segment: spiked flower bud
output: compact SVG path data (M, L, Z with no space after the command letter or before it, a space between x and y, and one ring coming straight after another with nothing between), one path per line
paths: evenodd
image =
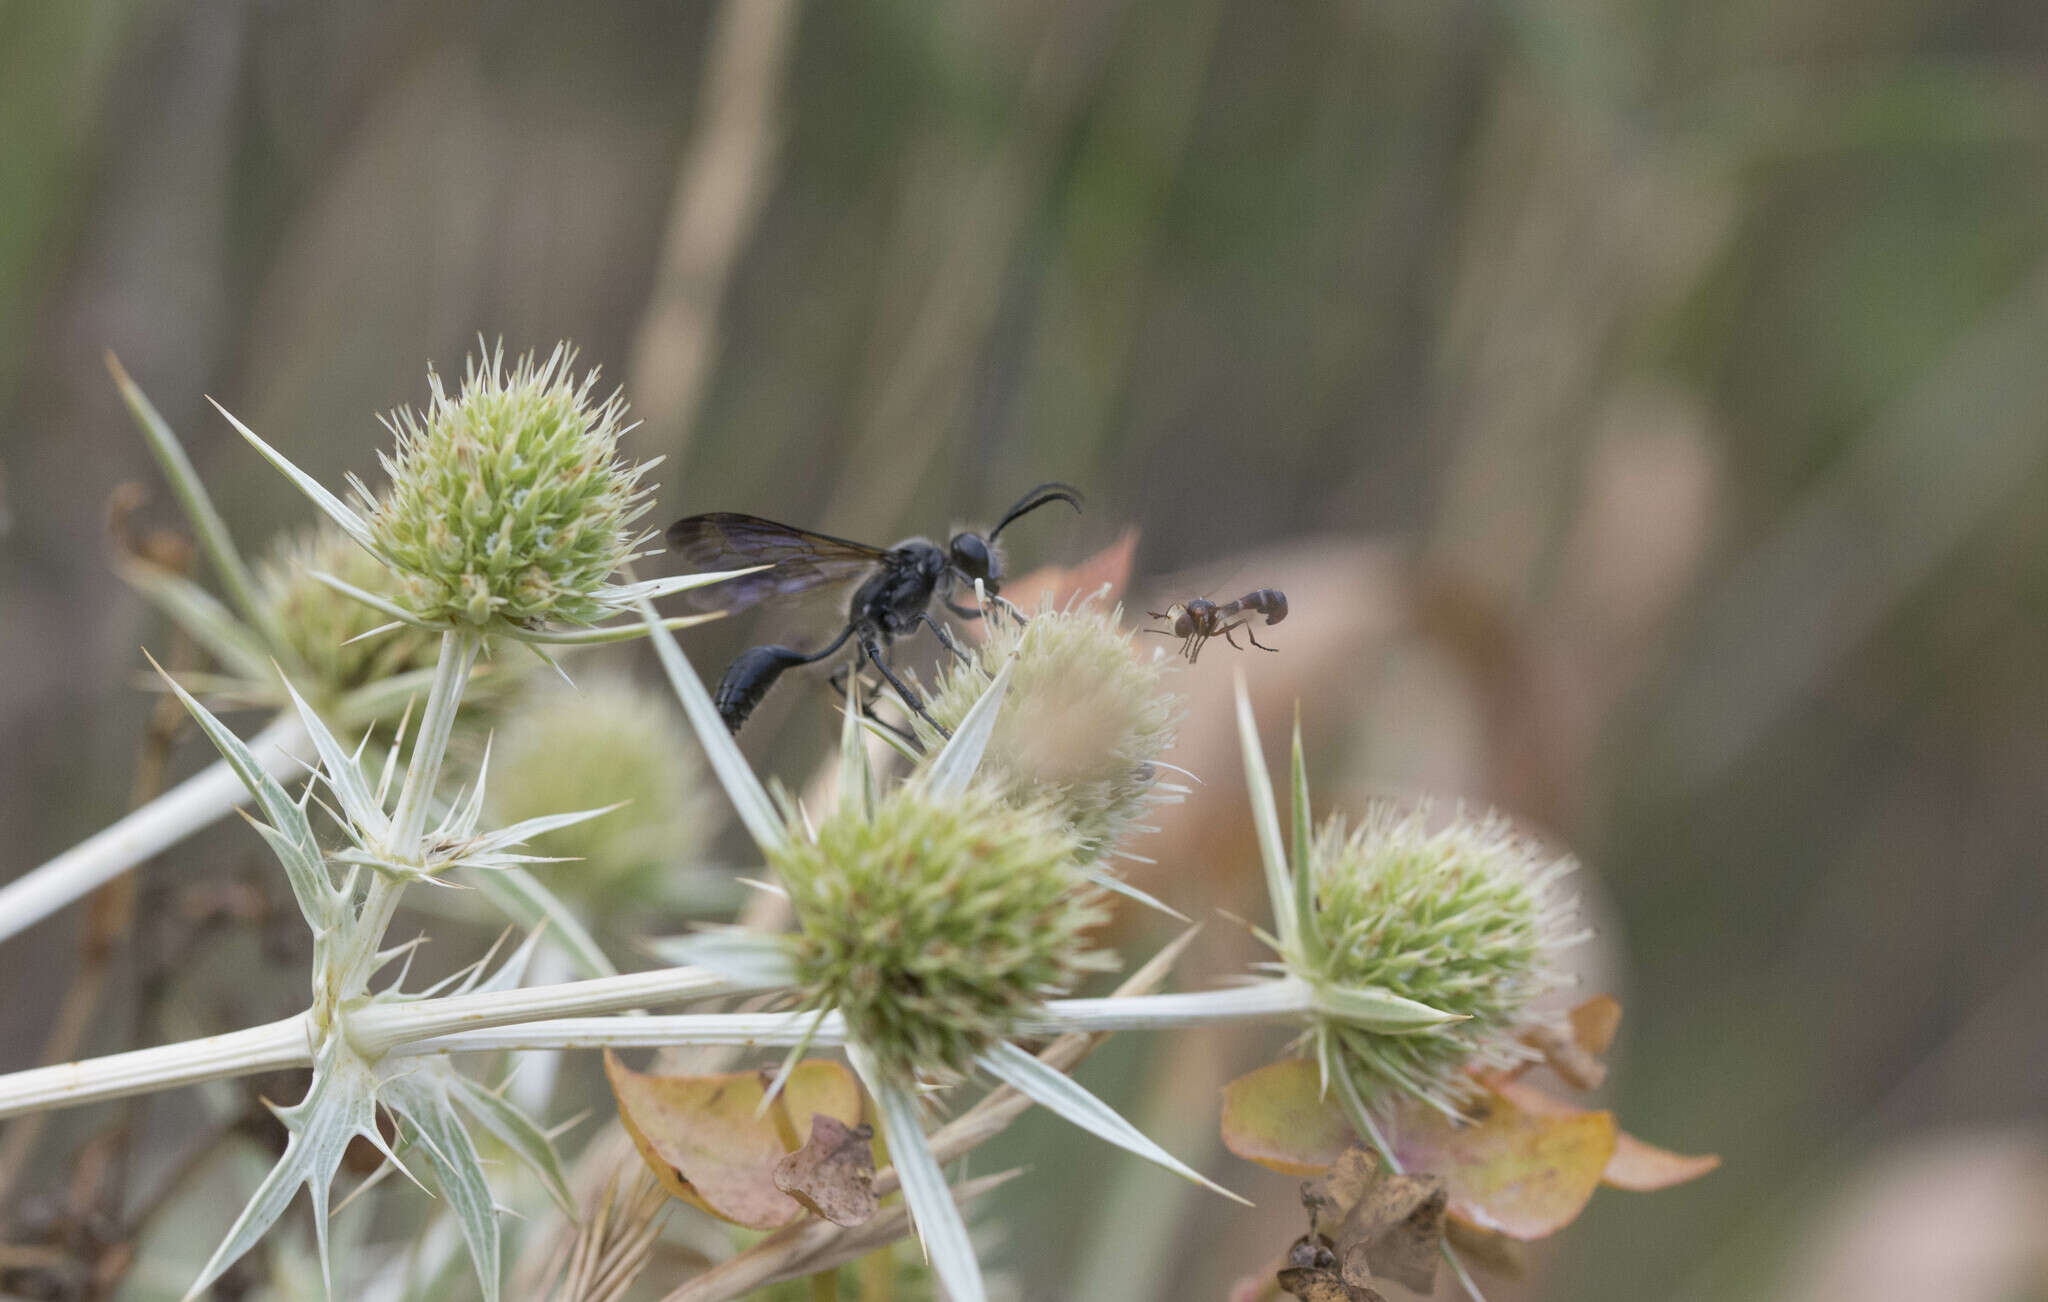
M1017 1016L1111 962L1108 955L1088 949L1087 933L1108 919L1100 897L1075 866L1075 834L1042 808L1010 804L976 788L942 801L911 782L880 798L871 814L856 801L845 802L818 827L816 838L790 837L773 857L801 928L795 940L796 965L809 1007L834 1007L845 1015L849 1033L901 1080L918 1074L964 1076L976 1056L1006 1035Z
M501 348L469 364L459 393L451 398L430 372L431 398L424 413L402 410L385 421L398 440L396 456L380 456L391 483L369 512L368 526L375 548L401 573L401 604L426 621L454 628L535 628L547 623L592 624L615 610L606 582L644 540L630 528L648 507L638 482L648 465L632 466L615 459L625 406L619 394L594 402L595 370L578 383L572 375L575 352L564 343L538 364L531 353L507 369Z
M533 692L499 729L492 744L485 804L492 824L501 826L566 810L623 805L604 816L539 834L529 843L537 854L577 861L556 866L551 883L569 893L588 894L644 873L680 873L699 859L715 823L698 752L670 696L644 690L623 677L596 675L579 680L578 688L557 687Z
M296 684L316 700L333 700L351 690L400 673L434 666L438 644L433 635L405 628L361 641L354 640L389 622L381 613L311 576L323 572L376 595L392 596L397 582L385 566L336 527L325 523L308 530L282 536L257 566L257 596L305 673Z
M1298 973L1324 989L1382 989L1465 1019L1397 1035L1326 1022L1317 1030L1319 1052L1335 1051L1348 1063L1367 1098L1399 1090L1455 1115L1457 1103L1471 1092L1466 1066L1508 1066L1530 1055L1516 1037L1543 1017L1532 1005L1565 979L1553 961L1556 950L1585 938L1570 927L1576 903L1553 888L1575 865L1517 834L1497 815L1474 821L1459 817L1431 831L1426 809L1406 813L1376 805L1354 831L1333 818L1315 839L1308 855L1314 892L1309 969Z
M985 754L978 780L1013 802L1044 801L1072 826L1090 858L1110 846L1143 808L1156 780L1155 762L1171 745L1183 699L1165 689L1166 660L1142 654L1119 624L1120 608L1104 610L1085 602L1062 610L1043 611L1027 621L992 617L987 640L972 661L949 665L927 705L934 717L954 731L1003 664L1016 656L1011 683ZM919 718L915 723L928 749L941 739L929 724Z

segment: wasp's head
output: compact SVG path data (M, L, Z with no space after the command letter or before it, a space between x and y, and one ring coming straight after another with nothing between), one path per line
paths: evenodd
M999 593L1001 576L1000 558L988 541L976 533L963 531L954 535L948 543L949 562L971 583L979 579L990 596Z

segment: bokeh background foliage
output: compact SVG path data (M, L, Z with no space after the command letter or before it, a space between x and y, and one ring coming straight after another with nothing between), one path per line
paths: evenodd
M304 504L202 407L213 392L325 483L370 467L375 412L422 399L421 362L453 372L480 330L518 350L570 336L630 390L634 455L664 454L662 512L747 509L881 540L981 515L1054 475L1091 492L1079 525L1016 531L1020 561L1074 560L1136 523L1143 597L1276 582L1298 612L1257 665L1274 711L1303 694L1319 773L1346 775L1334 798L1423 787L1496 804L1581 854L1605 907L1599 974L1628 1004L1613 1096L1642 1133L1727 1158L1717 1176L1651 1201L1606 1195L1537 1267L1529 1297L1816 1297L1890 1241L1946 1231L1921 1220L1851 1251L1889 1180L1934 1197L1976 1191L2037 1241L2048 1223L2048 884L2039 837L2048 730L2048 10L2025 0L1820 0L1815 4L1413 0L1031 0L1013 5L311 4L76 0L0 7L0 815L0 877L21 871L118 814L148 700L127 685L164 630L108 578L101 506L119 480L155 481L99 360L111 346L179 430L245 540L304 522ZM1293 1232L1246 1222L1046 1131L1027 1136L1041 1178L1015 1186L1006 1259L1043 1296L1206 1297ZM173 981L146 926L114 974L133 997L87 1047L280 1015L246 974L280 959L239 927ZM1211 1086L1274 1048L1204 1033L1173 1044L1120 1040L1083 1074L1181 1152L1213 1142ZM1168 824L1146 884L1191 909L1243 899L1254 860L1217 851L1234 768L1197 722L1184 740L1223 808ZM0 951L4 1065L28 1065L76 949L77 909ZM763 709L749 745L786 762L818 751L819 693L789 690ZM233 828L179 852L183 886L255 877ZM43 1146L46 1181L103 1118L64 1118ZM1227 1174L1290 1225L1288 1182L1234 1165ZM715 628L688 643L709 664L750 630ZM1190 679L1228 672L1220 645Z

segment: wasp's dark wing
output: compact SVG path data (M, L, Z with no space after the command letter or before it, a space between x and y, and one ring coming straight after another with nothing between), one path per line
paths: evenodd
M667 544L699 572L766 566L770 568L688 592L684 600L700 609L736 611L775 598L793 596L828 585L850 581L889 557L889 551L746 514L723 512L687 517L674 523L664 532Z

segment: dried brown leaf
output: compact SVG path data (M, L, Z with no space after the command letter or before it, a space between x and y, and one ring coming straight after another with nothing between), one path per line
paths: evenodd
M1278 1272L1277 1282L1281 1292L1308 1302L1385 1302L1383 1296L1370 1287L1370 1271L1359 1274L1348 1271L1342 1266L1329 1238L1312 1232L1296 1240L1289 1250L1286 1265Z
M872 1127L866 1124L850 1127L823 1111L812 1116L810 1137L802 1147L784 1157L774 1168L774 1186L797 1200L815 1214L835 1224L848 1227L860 1225L874 1215L879 1202L874 1190L875 1168Z
M1445 1240L1467 1264L1510 1279L1521 1279L1527 1271L1526 1249L1521 1242L1499 1232L1481 1228L1455 1215L1449 1215L1445 1228Z
M1389 1278L1426 1292L1434 1286L1435 1264L1442 1245L1448 1193L1442 1178L1386 1172L1379 1154L1355 1144L1338 1157L1325 1177L1303 1184L1302 1199L1311 1221L1310 1233L1294 1243L1280 1287L1301 1297L1359 1298L1380 1296L1370 1287L1375 1278Z
M1058 607L1073 599L1090 595L1107 587L1110 602L1119 599L1128 582L1139 531L1134 527L1125 530L1115 542L1072 567L1049 566L1037 569L1004 583L1002 595L1026 612L1036 611L1043 605ZM981 626L978 622L968 627L978 630Z
M1389 1175L1379 1181L1354 1211L1337 1235L1338 1254L1350 1279L1354 1262L1369 1268L1369 1275L1391 1279L1424 1294L1433 1289L1444 1236L1449 1195L1447 1183L1438 1176Z
M1621 1004L1611 995L1603 994L1586 1000L1572 1010L1569 1020L1575 1042L1585 1053L1598 1057L1604 1056L1610 1049L1618 1028L1622 1014Z
M746 1072L718 1075L658 1075L630 1071L608 1052L605 1066L624 1126L651 1170L670 1193L730 1222L757 1229L777 1229L801 1216L803 1207L775 1185L775 1171L795 1138L820 1113L852 1126L860 1121L861 1099L858 1085L847 1068L828 1060L806 1060L792 1070L777 1101L766 1115L759 1108L766 1089L766 1072ZM783 1123L793 1130L786 1144L780 1128Z
M1326 1175L1319 1179L1305 1183L1302 1190L1302 1200L1309 1213L1312 1235L1345 1221L1374 1186L1380 1167L1379 1155L1355 1144L1339 1156Z
M1498 1081L1482 1102L1472 1106L1475 1117L1471 1124L1457 1125L1433 1110L1415 1106L1403 1112L1394 1148L1406 1166L1443 1173L1449 1186L1451 1213L1518 1239L1540 1238L1568 1225L1584 1208L1615 1149L1617 1130L1612 1113L1575 1110L1518 1081Z
M1226 1147L1236 1155L1287 1175L1321 1176L1355 1140L1353 1131L1334 1095L1322 1091L1320 1071L1313 1059L1284 1059L1233 1080L1225 1087L1220 1130Z
M1615 1152L1603 1172L1603 1182L1610 1186L1636 1192L1654 1192L1696 1179L1718 1168L1721 1163L1718 1155L1687 1155L1668 1151L1623 1132L1618 1135Z

